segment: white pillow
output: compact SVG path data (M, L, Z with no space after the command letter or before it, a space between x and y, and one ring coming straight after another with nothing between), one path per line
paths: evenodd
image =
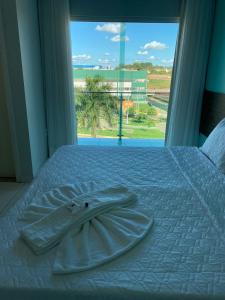
M225 172L225 119L221 120L223 121L220 121L210 134L201 148L202 152L220 169L224 174Z

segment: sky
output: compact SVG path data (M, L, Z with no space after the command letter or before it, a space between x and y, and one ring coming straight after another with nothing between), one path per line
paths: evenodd
M130 64L136 62L150 62L154 65L168 66L172 66L173 62L179 23L123 23L125 28L123 41L125 45L125 64ZM73 64L80 65L96 65L116 67L120 61L120 31L122 27L120 23L88 22L71 22L70 28L71 32L72 54L72 58Z

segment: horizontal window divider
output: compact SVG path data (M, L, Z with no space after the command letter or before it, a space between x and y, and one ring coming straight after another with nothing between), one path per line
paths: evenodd
M87 94L113 94L111 93L118 94L138 94L138 95L143 94L145 95L149 93L147 92L134 92L128 91L122 92L118 91L117 93L117 91L107 92L100 92L84 91L80 91L80 93Z

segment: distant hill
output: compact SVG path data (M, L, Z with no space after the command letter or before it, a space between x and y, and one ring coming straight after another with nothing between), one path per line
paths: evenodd
M172 67L156 66L149 62L136 62L132 64L130 64L120 65L115 68L115 70L123 69L130 70L147 70L149 73L154 74L171 74L172 72Z

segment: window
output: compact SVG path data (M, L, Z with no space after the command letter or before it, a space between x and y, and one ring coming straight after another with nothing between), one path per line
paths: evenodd
M77 114L78 144L91 143L98 144L100 139L103 144L117 144L117 139L120 144L155 146L164 144L164 143L171 78L178 27L178 23L114 23L92 22L71 22L72 58L75 102Z

